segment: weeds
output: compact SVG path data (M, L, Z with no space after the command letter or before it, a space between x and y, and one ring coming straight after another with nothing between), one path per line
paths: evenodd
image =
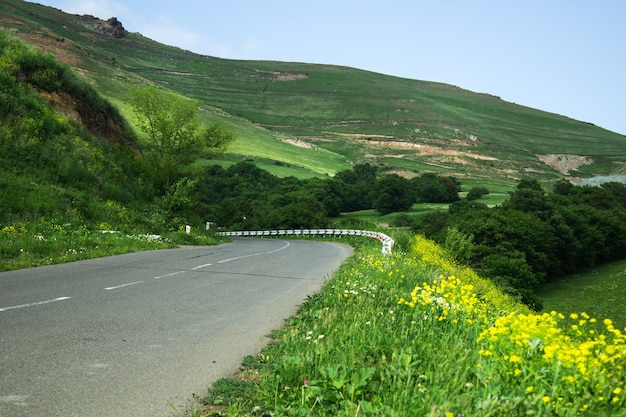
M374 248L361 247L319 293L309 298L295 317L272 336L276 339L257 357L248 358L247 363L257 364L254 379L258 387L253 394L223 411L230 416L256 415L289 416L433 416L445 417L533 415L573 416L624 415L626 344L625 335L608 320L596 320L584 314L565 317L557 313L535 314L498 290L492 283L477 276L472 270L455 265L440 247L422 237L415 237L409 251L384 257Z
M0 271L12 270L36 266L48 265L151 249L173 248L180 244L215 244L225 239L208 234L200 234L172 233L165 236L138 233L132 234L108 230L109 226L105 224L99 224L103 229L91 229L84 225L40 218L37 222L22 223L0 226Z

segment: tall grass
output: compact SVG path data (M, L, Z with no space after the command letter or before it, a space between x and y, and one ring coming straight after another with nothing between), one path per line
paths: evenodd
M609 320L596 320L583 313L566 317L558 313L536 314L502 293L490 282L479 277L472 270L455 265L441 248L424 238L416 237L407 252L383 257L377 247L360 247L318 294L311 296L295 317L273 335L274 339L243 373L259 387L254 395L222 410L226 415L321 416L502 416L535 415L574 416L625 415L626 338Z
M138 233L127 233L110 230L112 226L101 222L96 229L87 227L85 224L42 218L35 221L4 225L0 224L0 271L14 270L30 267L55 264L152 249L174 248L179 244L211 245L223 242L227 239L210 233L196 232L188 234L183 231L171 232L163 236L159 235Z

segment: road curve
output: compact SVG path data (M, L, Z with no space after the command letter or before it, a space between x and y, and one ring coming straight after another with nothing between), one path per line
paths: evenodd
M234 239L232 243L218 246L194 247L144 252L10 272L0 273L0 417L69 417L149 417L172 416L174 412L170 404L182 411L190 404L192 393L203 395L212 382L237 370L244 356L258 352L270 331L279 327L306 297L319 289L324 278L330 276L352 251L348 246L334 243L269 239Z

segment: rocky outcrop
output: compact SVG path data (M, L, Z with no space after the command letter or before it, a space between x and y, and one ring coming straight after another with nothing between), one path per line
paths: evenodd
M115 17L113 17L105 21L95 17L91 15L84 15L80 17L80 23L87 28L95 31L101 34L115 38L123 38L127 32L120 21Z

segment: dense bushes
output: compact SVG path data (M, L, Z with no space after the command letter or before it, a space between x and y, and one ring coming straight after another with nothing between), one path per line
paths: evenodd
M525 303L535 308L540 308L541 304L533 292L540 283L575 272L598 263L626 257L626 186L618 183L607 183L600 187L583 186L577 187L563 181L556 184L552 193L546 193L538 182L525 180L520 182L508 200L500 206L491 209L475 201L463 200L451 205L447 213L434 213L426 216L416 230L434 238L445 245L452 229L471 238L472 246L469 262L484 275L490 277L510 293L516 295Z
M410 180L394 175L377 176L376 169L368 164L356 165L352 170L342 171L332 179L316 179L300 180L292 177L278 178L259 168L249 161L243 161L225 169L219 166L209 166L199 176L195 193L199 204L186 214L191 217L199 215L222 226L238 229L293 228L326 227L329 223L329 218L338 217L341 212L375 208L381 214L409 210L417 200L435 201L429 199L433 190L438 190L434 199L452 201L458 198L458 183L454 180L429 174Z

